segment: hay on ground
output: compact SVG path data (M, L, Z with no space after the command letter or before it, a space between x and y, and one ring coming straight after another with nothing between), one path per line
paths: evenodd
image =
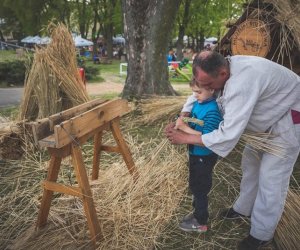
M286 202L283 214L279 223L276 230L274 239L278 247L283 250L298 249L299 246L300 232L299 228L300 224L300 192L294 191L290 189L288 193Z

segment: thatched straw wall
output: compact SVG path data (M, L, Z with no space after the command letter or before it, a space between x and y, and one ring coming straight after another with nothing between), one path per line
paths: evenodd
M231 46L231 40L234 33L241 24L248 19L256 19L264 22L270 31L271 44L268 52L265 57L289 68L298 74L300 74L300 18L299 14L300 10L300 0L249 0L245 5L245 9L243 15L233 24L229 24L230 28L221 40L219 45L215 48L221 53L225 55L232 55Z
M269 3L273 5L276 9L276 14L275 12L274 17L282 26L282 32L284 32L291 33L298 48L300 49L300 14L299 16L300 10L300 0L264 0L265 3ZM288 30L285 31L286 27Z

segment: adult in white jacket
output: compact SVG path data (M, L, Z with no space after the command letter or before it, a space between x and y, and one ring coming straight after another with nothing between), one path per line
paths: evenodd
M237 143L245 129L255 132L269 132L276 136L274 140L285 148L285 158L275 156L265 152L254 153L250 146L246 146L244 150L241 165L243 173L240 189L240 194L233 207L228 210L224 217L235 218L243 216L251 216L251 228L249 236L239 243L238 249L258 249L269 242L273 237L277 225L282 214L292 171L300 150L300 77L285 67L263 58L252 56L236 56L226 59L217 52L206 51L197 55L193 64L193 76L200 86L219 90L220 94L218 100L219 105L224 117L218 129L202 136L185 134L181 131L175 130L173 124L169 124L166 128L166 135L172 144L190 144L203 145L223 157L227 156ZM189 112L189 104L193 102L193 97L190 97L184 107L184 112Z

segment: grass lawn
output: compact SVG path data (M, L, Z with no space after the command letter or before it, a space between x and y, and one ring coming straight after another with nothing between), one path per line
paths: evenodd
M0 62L6 61L15 60L17 59L17 55L15 51L13 50L0 50Z

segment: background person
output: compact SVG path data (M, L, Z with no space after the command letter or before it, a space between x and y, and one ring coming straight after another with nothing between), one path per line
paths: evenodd
M240 189L240 194L233 206L223 214L225 218L234 219L243 216L251 216L251 227L249 236L242 240L238 245L238 249L258 249L262 246L268 244L272 238L283 211L291 174L300 150L300 77L285 67L263 58L252 56L233 56L228 60L218 53L213 51L204 51L196 56L193 65L194 79L202 86L220 91L218 101L224 116L218 129L202 136L188 134L174 129L174 124L169 124L166 128L166 134L172 144L186 144L203 145L222 157L227 156L237 143L245 129L255 132L266 132L275 135L274 141L285 149L286 157L282 158L265 152L259 152L255 153L251 147L246 145L242 157L241 166L243 173ZM192 106L188 102L185 107Z

